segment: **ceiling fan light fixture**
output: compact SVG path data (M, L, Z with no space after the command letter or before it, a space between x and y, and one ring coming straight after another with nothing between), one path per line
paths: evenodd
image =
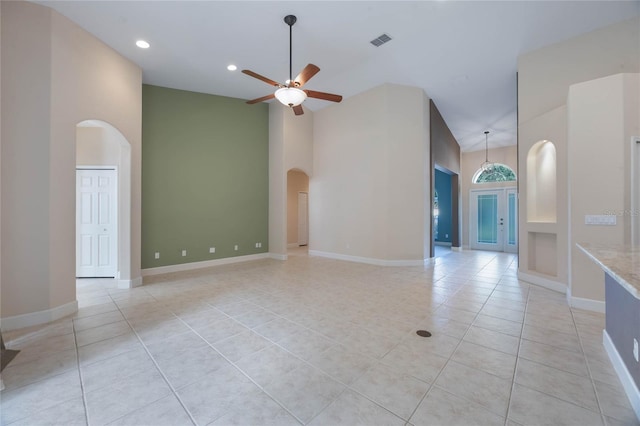
M137 40L136 42L136 46L142 49L146 49L150 47L150 45L147 41L143 40Z
M302 90L297 88L291 87L284 87L279 89L275 93L275 97L284 105L291 107L297 106L304 102L308 95Z

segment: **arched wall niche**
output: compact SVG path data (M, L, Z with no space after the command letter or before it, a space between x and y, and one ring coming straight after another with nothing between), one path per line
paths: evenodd
M106 121L95 119L89 119L76 124L76 166L113 166L117 167L118 189L117 209L118 213L117 276L118 286L122 288L132 287L131 260L131 145L122 133L114 126Z
M302 227L306 234L305 236L299 235L301 231L300 225L299 192L309 193L309 187L310 175L304 170L298 167L287 170L287 241L287 248L295 247L308 244L308 203L307 206L307 211L306 224Z
M527 184L527 222L532 222L555 223L557 220L557 202L556 198L557 184L556 178L557 172L556 149L554 143L548 140L541 140L533 145L530 149L527 155L527 170L526 174Z

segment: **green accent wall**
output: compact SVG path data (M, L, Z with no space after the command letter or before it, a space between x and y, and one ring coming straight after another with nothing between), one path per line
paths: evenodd
M142 269L268 252L268 108L267 104L247 105L244 100L146 85L142 87ZM154 258L155 251L160 253L159 260ZM209 253L209 247L215 247L215 253ZM187 256L181 256L182 250L187 250ZM261 248L256 248L256 243L261 243Z

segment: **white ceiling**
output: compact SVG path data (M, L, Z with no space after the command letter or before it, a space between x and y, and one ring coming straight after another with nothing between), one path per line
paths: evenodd
M292 13L299 18L293 29L293 76L308 63L316 63L322 70L305 87L314 90L336 93L348 97L386 82L420 87L432 98L464 151L484 150L484 130L490 130L489 147L513 145L516 141L516 58L521 54L640 14L640 1L442 1L70 1L40 1L71 19L141 67L144 83L246 99L258 98L271 92L270 86L239 72L246 68L282 83L288 77L289 31L282 17ZM368 42L384 32L394 39L378 49ZM329 106L330 102L308 99L303 106L313 110ZM151 42L151 48L144 50L135 47L134 42L141 38ZM238 65L239 71L228 72L226 66L232 63Z

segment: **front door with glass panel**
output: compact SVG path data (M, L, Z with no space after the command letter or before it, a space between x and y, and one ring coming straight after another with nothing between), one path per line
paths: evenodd
M517 252L517 194L515 188L484 190L471 190L470 195L470 218L469 222L470 236L470 248L474 249L500 251Z

